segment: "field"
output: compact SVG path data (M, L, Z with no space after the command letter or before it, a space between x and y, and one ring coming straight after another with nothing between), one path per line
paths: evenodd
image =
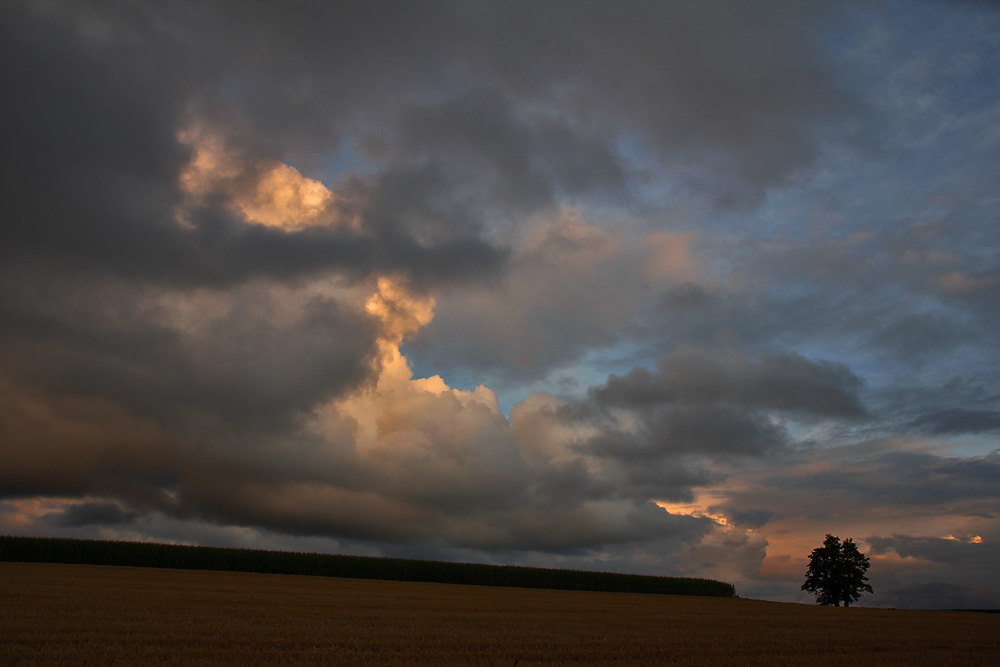
M959 612L829 608L738 599L487 587L281 575L34 563L0 563L0 664L132 665L144 664L329 664L362 665L403 664L466 665L742 664L791 665L1000 664L1000 615Z

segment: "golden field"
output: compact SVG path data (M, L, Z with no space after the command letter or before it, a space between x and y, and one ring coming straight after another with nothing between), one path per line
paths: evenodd
M959 612L832 608L736 599L464 586L239 573L31 563L0 563L0 665L296 664L378 665L389 664L465 665L611 664L912 665L1000 665L1000 615Z

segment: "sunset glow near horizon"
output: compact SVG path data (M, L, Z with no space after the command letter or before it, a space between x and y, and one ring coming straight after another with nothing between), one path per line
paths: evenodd
M47 0L1 4L6 217L0 237L0 534L133 540L573 568L722 579L745 597L801 602L807 556L829 533L854 540L871 559L871 593L858 604L905 608L1000 608L1000 345L1000 85L1000 7L976 2L559 2L107 3Z

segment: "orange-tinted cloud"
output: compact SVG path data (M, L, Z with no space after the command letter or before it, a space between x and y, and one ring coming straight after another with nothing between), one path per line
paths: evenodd
M245 155L226 145L224 137L196 124L179 131L176 139L190 150L190 159L179 174L179 185L189 200L176 213L177 220L184 225L190 224L188 208L203 202L211 195L221 195L230 210L248 222L291 232L317 227L349 227L357 230L360 224L357 218L345 212L343 199L317 180L304 176L293 166L271 159L259 159L251 164Z

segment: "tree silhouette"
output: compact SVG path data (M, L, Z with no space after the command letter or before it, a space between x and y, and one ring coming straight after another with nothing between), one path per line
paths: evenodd
M859 599L863 592L873 592L866 575L869 565L869 559L861 553L850 537L841 544L838 537L827 534L823 546L813 550L809 557L809 564L806 574L806 580L800 589L815 593L817 602L821 605L840 606L841 602L846 606Z

